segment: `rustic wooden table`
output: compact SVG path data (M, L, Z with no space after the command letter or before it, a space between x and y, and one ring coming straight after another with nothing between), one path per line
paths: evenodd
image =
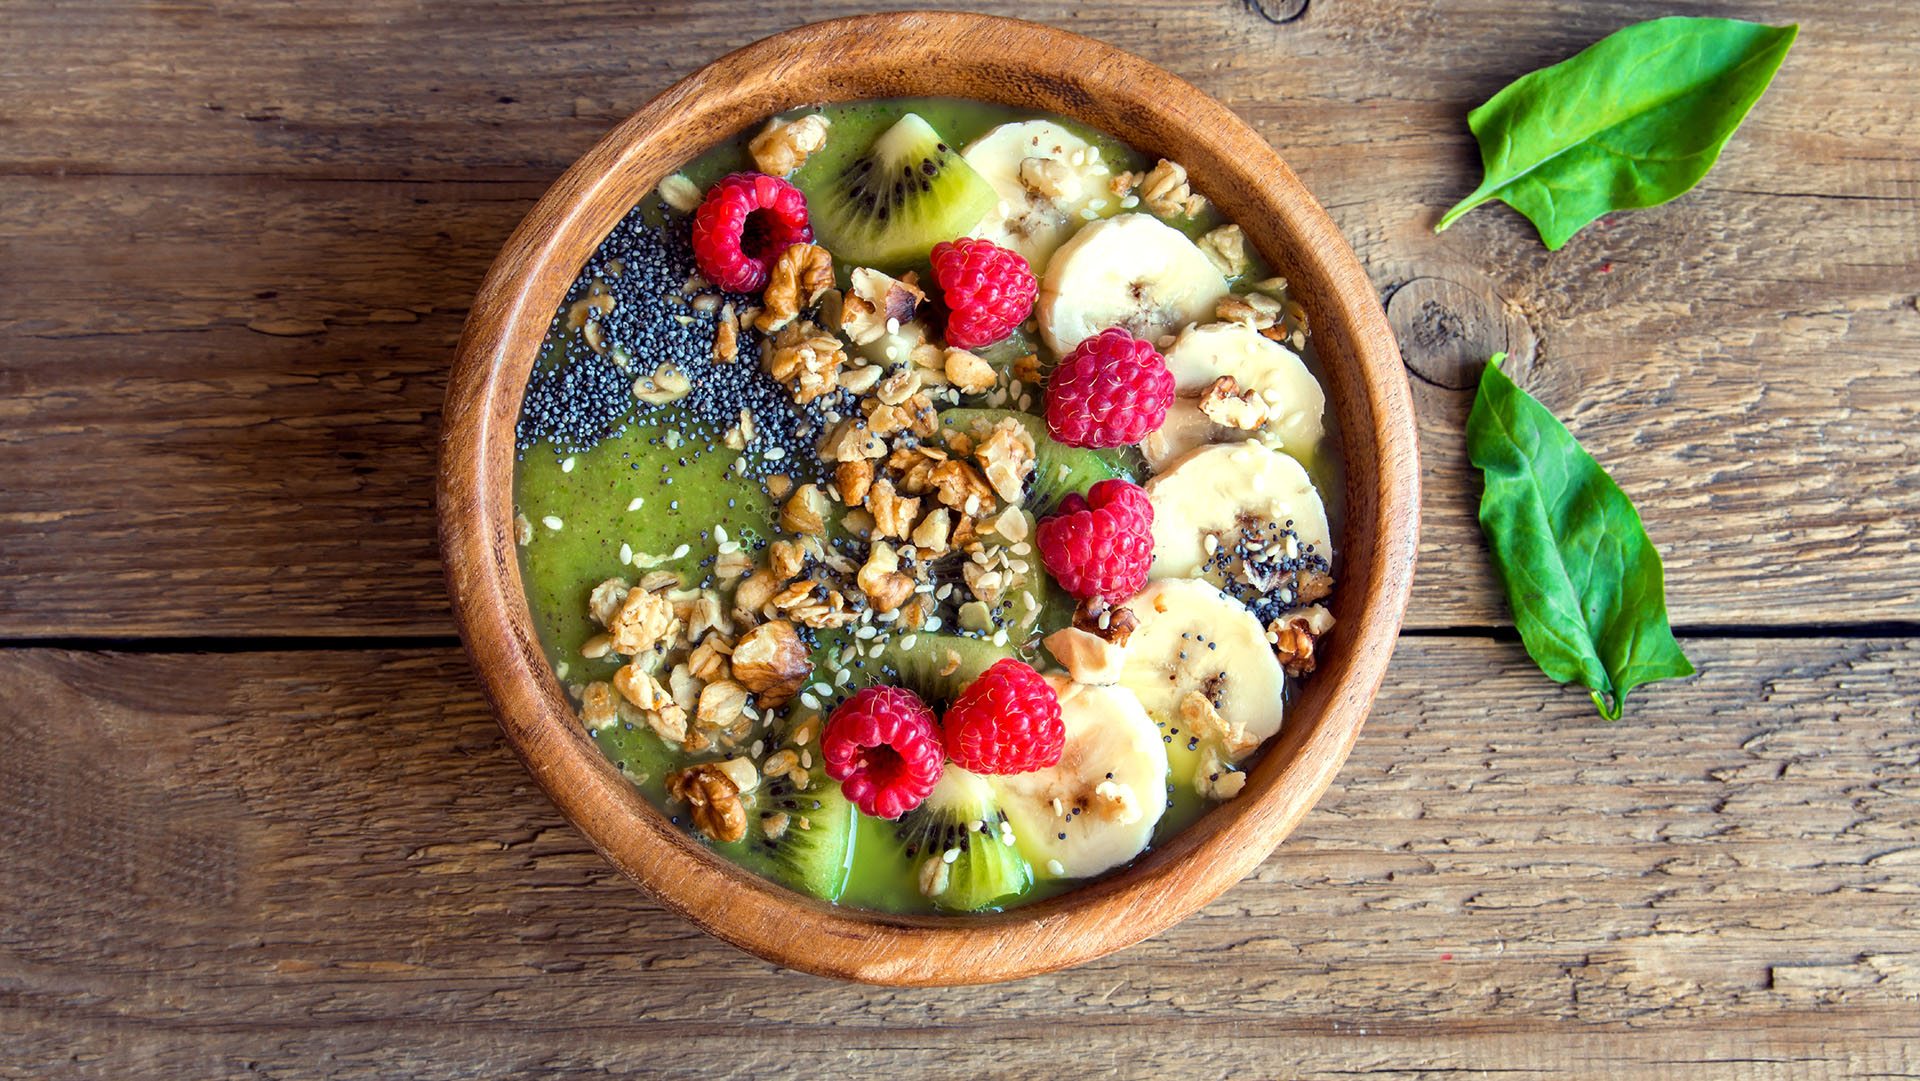
M553 177L614 122L702 61L765 33L856 9L840 2L685 5L310 3L7 5L0 21L0 635L0 1077L1022 1077L1112 1073L1165 1077L1905 1077L1920 1073L1920 675L1920 349L1920 28L1904 3L1295 0L996 4L1145 55L1200 84L1262 130L1327 205L1369 268L1401 336L1421 416L1428 523L1408 629L1374 716L1333 792L1259 873L1171 932L1102 962L1004 987L908 992L843 985L773 969L691 929L617 878L555 813L504 748L452 636L436 559L430 496L440 394L468 299L500 242ZM1506 82L1629 22L1677 11L1806 24L1779 78L1700 189L1667 207L1606 219L1551 255L1512 211L1486 208L1439 237L1430 225L1479 178L1464 114ZM1674 621L1701 675L1644 690L1617 725L1531 669L1487 570L1461 434L1475 363L1495 349L1616 473L1666 553Z

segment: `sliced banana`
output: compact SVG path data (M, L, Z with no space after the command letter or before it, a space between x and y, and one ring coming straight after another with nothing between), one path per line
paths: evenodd
M1297 456L1311 456L1322 438L1325 397L1321 386L1294 352L1241 323L1215 323L1188 327L1163 355L1176 383L1176 398L1162 427L1141 444L1150 468L1154 469L1200 445L1254 439ZM1231 377L1238 391L1257 400L1262 423L1250 429L1216 424L1202 412L1200 397L1222 377Z
M1085 225L1056 251L1045 272L1035 309L1046 344L1062 356L1084 339L1112 327L1121 327L1150 342L1211 316L1219 299L1228 293L1228 283L1208 257L1182 233L1148 214L1128 213Z
M1046 677L1060 698L1066 738L1060 762L1047 769L992 778L1020 850L1034 866L1058 877L1075 878L1093 876L1126 862L1145 849L1167 805L1168 759L1161 732L1132 692L1121 686L1088 686L1057 675Z
M1207 571L1239 570L1236 556L1245 541L1255 547L1273 543L1287 547L1280 530L1291 527L1296 536L1290 556L1318 555L1331 562L1332 551L1325 507L1305 469L1293 457L1254 441L1199 447L1176 460L1145 484L1153 511L1154 552L1149 574L1152 579L1207 577Z
M1168 732L1182 746L1194 738L1219 745L1228 761L1238 761L1281 728L1285 674L1258 620L1242 603L1205 580L1182 578L1153 581L1128 604L1140 622L1128 641L1120 685L1132 690L1149 714L1178 733ZM1192 777L1175 777L1177 783L1192 782Z
M997 192L1001 201L970 234L1019 252L1038 273L1043 273L1052 255L1084 221L1081 211L1107 198L1107 184L1112 172L1089 143L1056 123L1038 120L998 125L965 149L962 156Z

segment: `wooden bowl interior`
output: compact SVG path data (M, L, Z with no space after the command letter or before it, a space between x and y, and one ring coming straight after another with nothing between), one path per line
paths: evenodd
M440 516L449 587L457 622L510 743L549 796L607 858L670 907L733 944L788 967L849 979L913 985L987 982L1066 967L1146 938L1206 903L1261 862L1331 782L1359 730L1398 634L1413 564L1419 497L1413 423L1398 355L1371 284L1329 218L1260 137L1207 95L1143 60L1062 31L1006 19L930 12L861 17L800 28L730 53L665 92L609 134L559 180L509 240L475 300L449 390L442 449ZM582 265L619 218L683 163L774 114L806 104L900 96L961 97L1061 113L1187 166L1195 186L1243 228L1307 310L1339 423L1348 478L1335 633L1325 642L1320 665L1242 793L1118 875L1007 914L970 917L897 916L843 909L793 893L710 853L645 802L582 731L535 638L511 536L514 425L532 365L550 319Z

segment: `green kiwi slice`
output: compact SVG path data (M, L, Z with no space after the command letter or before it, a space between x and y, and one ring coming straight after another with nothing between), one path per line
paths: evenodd
M897 637L886 642L876 664L870 664L866 670L876 684L906 687L919 695L937 714L970 683L995 662L1015 655L1012 649L996 646L988 641L955 635L922 632L916 635ZM909 636L913 639L911 646L902 646Z
M986 779L949 763L943 776L925 801L902 819L896 833L922 891L936 907L948 911L973 911L988 908L1027 892L1033 886L1032 868L1014 845L1004 842L1001 826L1006 820Z
M843 795L837 784L816 777L805 791L798 791L786 779L772 779L757 795L755 810L758 814L785 813L788 817L786 829L771 839L757 826L749 830L748 851L766 861L775 877L792 888L829 901L837 901L846 887L852 864L857 811Z
M793 178L808 199L811 221L819 242L844 263L888 269L925 263L934 244L966 235L998 202L994 189L920 116L908 112L841 171L824 177L802 174Z

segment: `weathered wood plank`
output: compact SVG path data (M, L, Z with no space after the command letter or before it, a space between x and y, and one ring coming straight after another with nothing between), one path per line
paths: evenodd
M1475 1070L1632 1078L1902 1076L1920 1056L1910 1020L1920 989L1920 803L1915 802L1919 642L1909 640L1689 641L1702 676L1648 691L1625 724L1600 723L1583 697L1545 684L1513 643L1411 637L1337 788L1257 875L1169 933L1109 960L1009 986L940 992L859 988L781 972L693 931L613 876L542 800L500 742L458 655L444 651L142 656L19 650L0 655L0 883L12 917L0 925L0 1019L10 1076L245 1075L420 1076L750 1076L824 1054L842 1076L1025 1077L1066 1059L1144 1076L1439 1077Z

